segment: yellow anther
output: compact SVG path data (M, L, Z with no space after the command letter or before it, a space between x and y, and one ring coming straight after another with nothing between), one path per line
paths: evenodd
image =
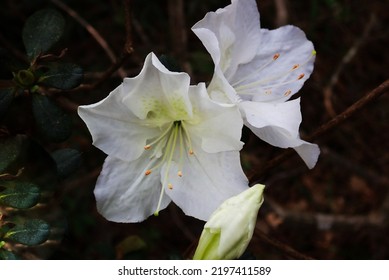
M145 174L146 176L151 174L153 172L149 169L145 171Z
M151 145L146 145L145 144L144 149L147 150L151 149Z
M284 96L286 96L290 95L292 91L291 90L287 90L284 94Z
M189 155L194 155L194 151L190 149L189 151Z
M314 56L318 53L314 50L312 52L313 57Z
M299 64L295 64L292 68L294 70L298 68L299 68L300 65Z
M184 176L183 175L182 171L178 171L177 175L180 177Z
M173 188L173 186L170 182L168 185L168 189L172 190Z
M277 60L279 57L280 55L281 54L277 53L273 56L273 60Z
M301 80L305 75L304 73L299 75L297 80Z

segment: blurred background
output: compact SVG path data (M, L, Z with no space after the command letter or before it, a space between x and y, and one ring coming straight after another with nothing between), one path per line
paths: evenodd
M96 212L93 190L105 156L102 152L92 146L90 134L76 112L77 106L96 102L107 96L119 84L124 76L133 77L139 73L146 55L150 52L169 57L172 65L189 73L193 82L210 81L213 71L212 60L190 28L208 12L229 5L229 0L201 0L195 1L173 0L129 0L129 19L123 1L117 0L33 0L1 0L0 19L0 46L18 60L23 60L24 50L21 35L23 25L29 15L40 9L49 7L57 9L64 17L66 22L65 33L52 52L58 55L63 48L68 48L64 60L79 64L84 70L84 84L91 84L101 81L97 86L74 92L60 92L52 98L71 116L73 127L71 137L65 141L53 144L40 139L30 127L29 119L7 121L0 124L10 135L25 134L33 138L48 152L61 148L74 148L82 152L82 161L78 169L71 176L60 180L50 207L59 211L64 222L61 240L49 245L39 245L32 254L28 249L23 253L25 258L76 259L181 259L190 257L205 223L184 215L173 203L157 217L153 216L140 224L120 224L108 222ZM316 168L309 170L295 153L285 157L271 168L267 168L269 162L284 152L261 141L245 129L243 139L246 144L242 152L242 165L252 184L260 182L266 185L265 202L259 213L257 227L252 240L243 258L264 259L312 258L319 259L389 259L389 105L388 93L382 96L342 123L312 141L321 147L321 154ZM303 139L313 133L323 124L335 117L389 78L389 1L323 0L263 0L258 2L262 27L272 29L288 24L300 27L315 46L317 55L314 72L300 92L303 121L299 130ZM121 60L116 71L106 79L104 74L122 56L124 47L133 47L133 52ZM8 78L4 72L1 79Z

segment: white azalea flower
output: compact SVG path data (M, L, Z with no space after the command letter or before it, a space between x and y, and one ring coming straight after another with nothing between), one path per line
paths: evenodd
M199 243L193 258L198 260L201 259L232 259L239 258L245 251L252 237L256 223L258 211L264 200L263 195L264 185L257 184L236 196L230 198L223 202L211 216L205 226L200 238Z
M167 207L172 199L186 214L206 221L221 202L247 188L247 180L240 166L239 151L242 147L240 139L243 124L238 108L232 105L221 105L211 100L203 83L193 86L189 86L190 78L186 73L169 72L159 61L153 53L147 56L142 72L136 78L127 78L105 99L95 104L79 107L79 114L90 130L93 140L93 144L108 155L96 184L95 193L98 210L106 219L117 222L139 222Z
M312 43L308 41L303 31L293 26L286 26L273 30L269 30L260 28L258 8L255 0L232 0L232 4L215 12L210 12L200 21L191 28L200 39L212 57L215 64L215 73L208 89L212 98L221 102L237 103L246 124L259 138L275 146L283 148L293 147L305 162L309 168L313 168L317 161L320 151L317 145L306 142L300 139L298 130L301 122L300 99L287 101L292 95L298 91L309 77L312 71L315 58L315 53Z

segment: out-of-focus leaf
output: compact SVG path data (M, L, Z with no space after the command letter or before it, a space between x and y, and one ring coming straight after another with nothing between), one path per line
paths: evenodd
M6 168L17 158L20 152L21 148L21 139L19 138L7 138L5 139L0 139L0 148L1 146L0 153L0 174L5 173Z
M70 175L77 170L80 165L81 161L81 153L75 149L65 148L66 149L61 149L54 152L51 155L55 161L57 166L58 175L63 178L68 176Z
M71 121L68 115L60 108L54 103L46 96L41 95L37 94L33 94L32 101L32 107L37 127L44 137L51 141L56 142L60 142L66 140L70 136L71 132Z
M12 101L14 97L13 90L12 88L6 88L4 89L0 89L0 117L4 114L7 109Z
M51 9L45 9L37 12L30 16L27 20L24 26L22 34L23 41L29 58L32 59L38 55L38 54L47 52L60 38L64 30L65 21L61 14L55 10Z
M16 255L9 251L1 248L0 251L0 260L15 260L19 259Z
M74 64L68 63L53 63L46 66L50 69L41 77L40 76L40 81L43 85L64 90L68 90L77 87L81 82L83 78L83 70L78 66Z
M0 205L10 206L14 208L23 209L29 208L37 204L39 200L40 196L40 192L39 188L35 185L31 183L25 182L20 182L16 180L14 181L6 181L0 182L0 186L4 186L5 188L0 194Z
M40 244L46 241L50 233L50 226L46 222L36 219L26 221L25 224L17 225L9 230L7 232L4 236L4 239L12 240L12 241L20 243L25 245L32 246Z

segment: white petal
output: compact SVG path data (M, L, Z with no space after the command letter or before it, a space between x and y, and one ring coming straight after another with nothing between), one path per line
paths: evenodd
M294 138L298 137L299 126L302 120L300 108L300 98L286 102L280 103L264 103L260 102L244 101L238 104L242 111L245 118L250 125L257 128L260 128L268 126L277 127L283 129L290 137Z
M234 76L228 79L239 95L250 95L253 101L266 101L277 100L282 101L288 99L302 87L304 83L310 76L312 72L315 59L315 54L313 45L306 37L303 31L294 26L284 26L274 30L261 29L256 56L248 63L239 65ZM279 56L275 60L274 56Z
M97 206L98 211L108 220L116 222L141 222L151 215L156 211L161 191L161 178L159 170L157 170L146 177L144 173L152 162L144 158L131 162L127 162L108 156L105 161L102 171L97 181L94 193L96 198ZM171 201L169 197L164 194L159 210L165 209Z
M210 216L223 201L247 189L248 183L240 164L239 152L226 152L209 154L197 148L194 155L186 155L182 169L178 164L173 162L169 178L169 182L173 185L172 189L166 188L166 192L175 203L183 210L185 214L203 220L207 220ZM182 177L177 176L178 170L182 171Z
M256 52L257 44L256 42L259 38L259 30L260 26L258 9L255 0L234 0L231 5L213 12L208 13L204 18L192 27L193 32L197 35L213 58L215 65L221 67L227 78L234 74L238 65L242 63L246 63L252 59Z
M171 72L164 67L152 52L146 57L144 66L141 72L137 77L124 79L123 88L126 94L124 102L132 111L137 116L141 119L148 117L149 121L154 118L157 123L166 124L166 122L179 119L184 119L192 116L192 110L188 95L190 79L189 74L183 73Z
M194 111L199 112L192 121L185 122L185 125L193 142L198 141L204 151L211 153L223 151L238 150L242 148L243 144L240 140L243 123L238 107L234 105L223 104L219 104L211 100L205 88L205 84L200 84L195 87L191 86L190 97Z
M301 140L299 136L293 137L283 129L278 127L270 126L259 128L254 127L247 123L246 122L246 126L250 128L256 136L270 144L277 147L284 148L294 148L303 160L307 166L311 169L316 165L320 151L319 147L315 144L314 144Z
M142 153L147 139L152 138L160 133L158 130L141 125L138 118L130 111L128 107L124 105L122 101L125 96L122 91L122 85L120 85L104 99L97 103L85 106L78 107L78 113L86 124L92 136L93 144L107 154L121 159L125 161L131 161L139 157Z

